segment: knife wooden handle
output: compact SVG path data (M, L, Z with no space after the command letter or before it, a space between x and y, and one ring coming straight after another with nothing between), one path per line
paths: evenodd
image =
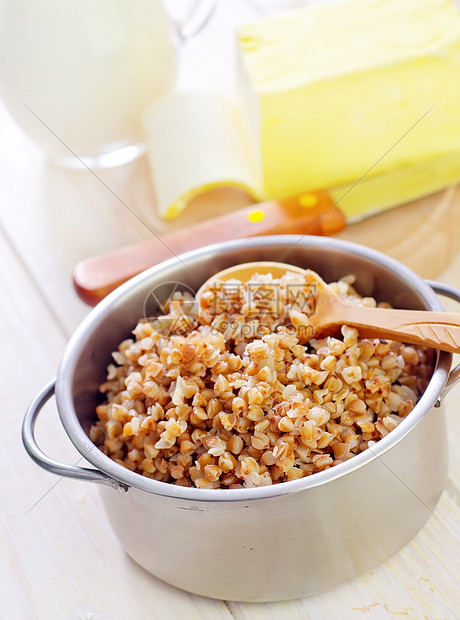
M198 223L176 232L165 235L160 239L156 238L123 247L108 253L85 259L76 265L73 276L74 286L80 298L88 304L94 306L109 293L131 277L152 266L181 253L213 243L217 243L239 238L271 234L301 234L328 235L342 230L345 225L345 218L329 196L326 191L320 190L296 197L278 201L269 201L253 205Z

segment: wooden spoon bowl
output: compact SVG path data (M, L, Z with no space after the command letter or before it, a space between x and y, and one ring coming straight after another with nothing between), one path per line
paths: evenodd
M211 288L216 281L221 281L225 282L234 279L244 283L248 282L253 276L271 274L276 280L282 277L288 272L292 272L303 275L305 274L305 270L299 267L282 263L278 263L266 261L256 261L232 266L223 270L208 278L197 292L196 297L199 300L205 290Z
M214 275L203 284L197 293L198 301L206 289L210 288L216 281L227 281L234 278L246 284L253 276L271 273L276 280L289 272L299 273L305 275L305 286L313 289L316 299L315 311L307 317L316 337L334 334L344 324L358 329L361 337L367 338L387 338L413 344L426 346L454 353L460 353L460 313L374 308L349 304L335 294L316 272L283 263L253 262L233 266Z

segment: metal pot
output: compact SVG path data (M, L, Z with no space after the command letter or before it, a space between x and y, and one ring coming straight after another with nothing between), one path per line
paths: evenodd
M99 483L108 518L123 547L132 558L155 576L184 590L219 599L246 601L275 601L320 593L367 571L389 558L414 537L433 512L447 476L447 441L442 397L460 376L459 366L450 373L452 355L438 352L435 371L426 390L416 407L400 425L372 448L335 467L305 478L272 486L251 489L209 490L179 487L140 476L115 463L96 448L86 434L94 419L99 385L104 379L111 352L130 332L143 312L150 290L160 283L178 281L196 290L211 274L231 265L254 260L280 260L316 270L327 282L352 272L357 276L359 292L403 308L443 310L435 291L460 301L460 291L447 286L423 281L409 269L386 256L362 246L329 238L286 236L272 236L235 241L207 247L157 265L123 285L103 301L88 315L68 344L57 377L35 398L25 416L22 439L31 458L42 467L59 475ZM75 447L96 469L62 465L44 454L34 440L34 427L37 414L54 392L61 421Z

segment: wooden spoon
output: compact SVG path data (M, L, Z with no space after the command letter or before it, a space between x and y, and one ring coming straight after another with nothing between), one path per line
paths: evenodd
M422 345L454 353L460 353L460 313L439 312L365 307L348 304L332 291L316 272L283 263L253 262L231 267L214 275L202 285L197 293L197 299L218 280L237 279L244 283L257 274L272 273L274 278L279 278L287 272L302 273L305 277L307 287L313 287L316 300L315 311L309 315L309 321L314 331L314 338L334 333L344 324L358 329L361 337L368 338L386 338L418 345Z

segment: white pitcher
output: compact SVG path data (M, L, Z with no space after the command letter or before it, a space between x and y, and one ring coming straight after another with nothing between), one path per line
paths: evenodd
M10 113L23 130L54 159L64 165L81 165L78 158L90 166L107 167L127 162L143 151L142 116L147 107L155 100L173 89L177 70L177 42L181 37L180 29L169 16L160 0L33 0L0 0L0 94ZM208 3L197 30L206 23L214 6Z

